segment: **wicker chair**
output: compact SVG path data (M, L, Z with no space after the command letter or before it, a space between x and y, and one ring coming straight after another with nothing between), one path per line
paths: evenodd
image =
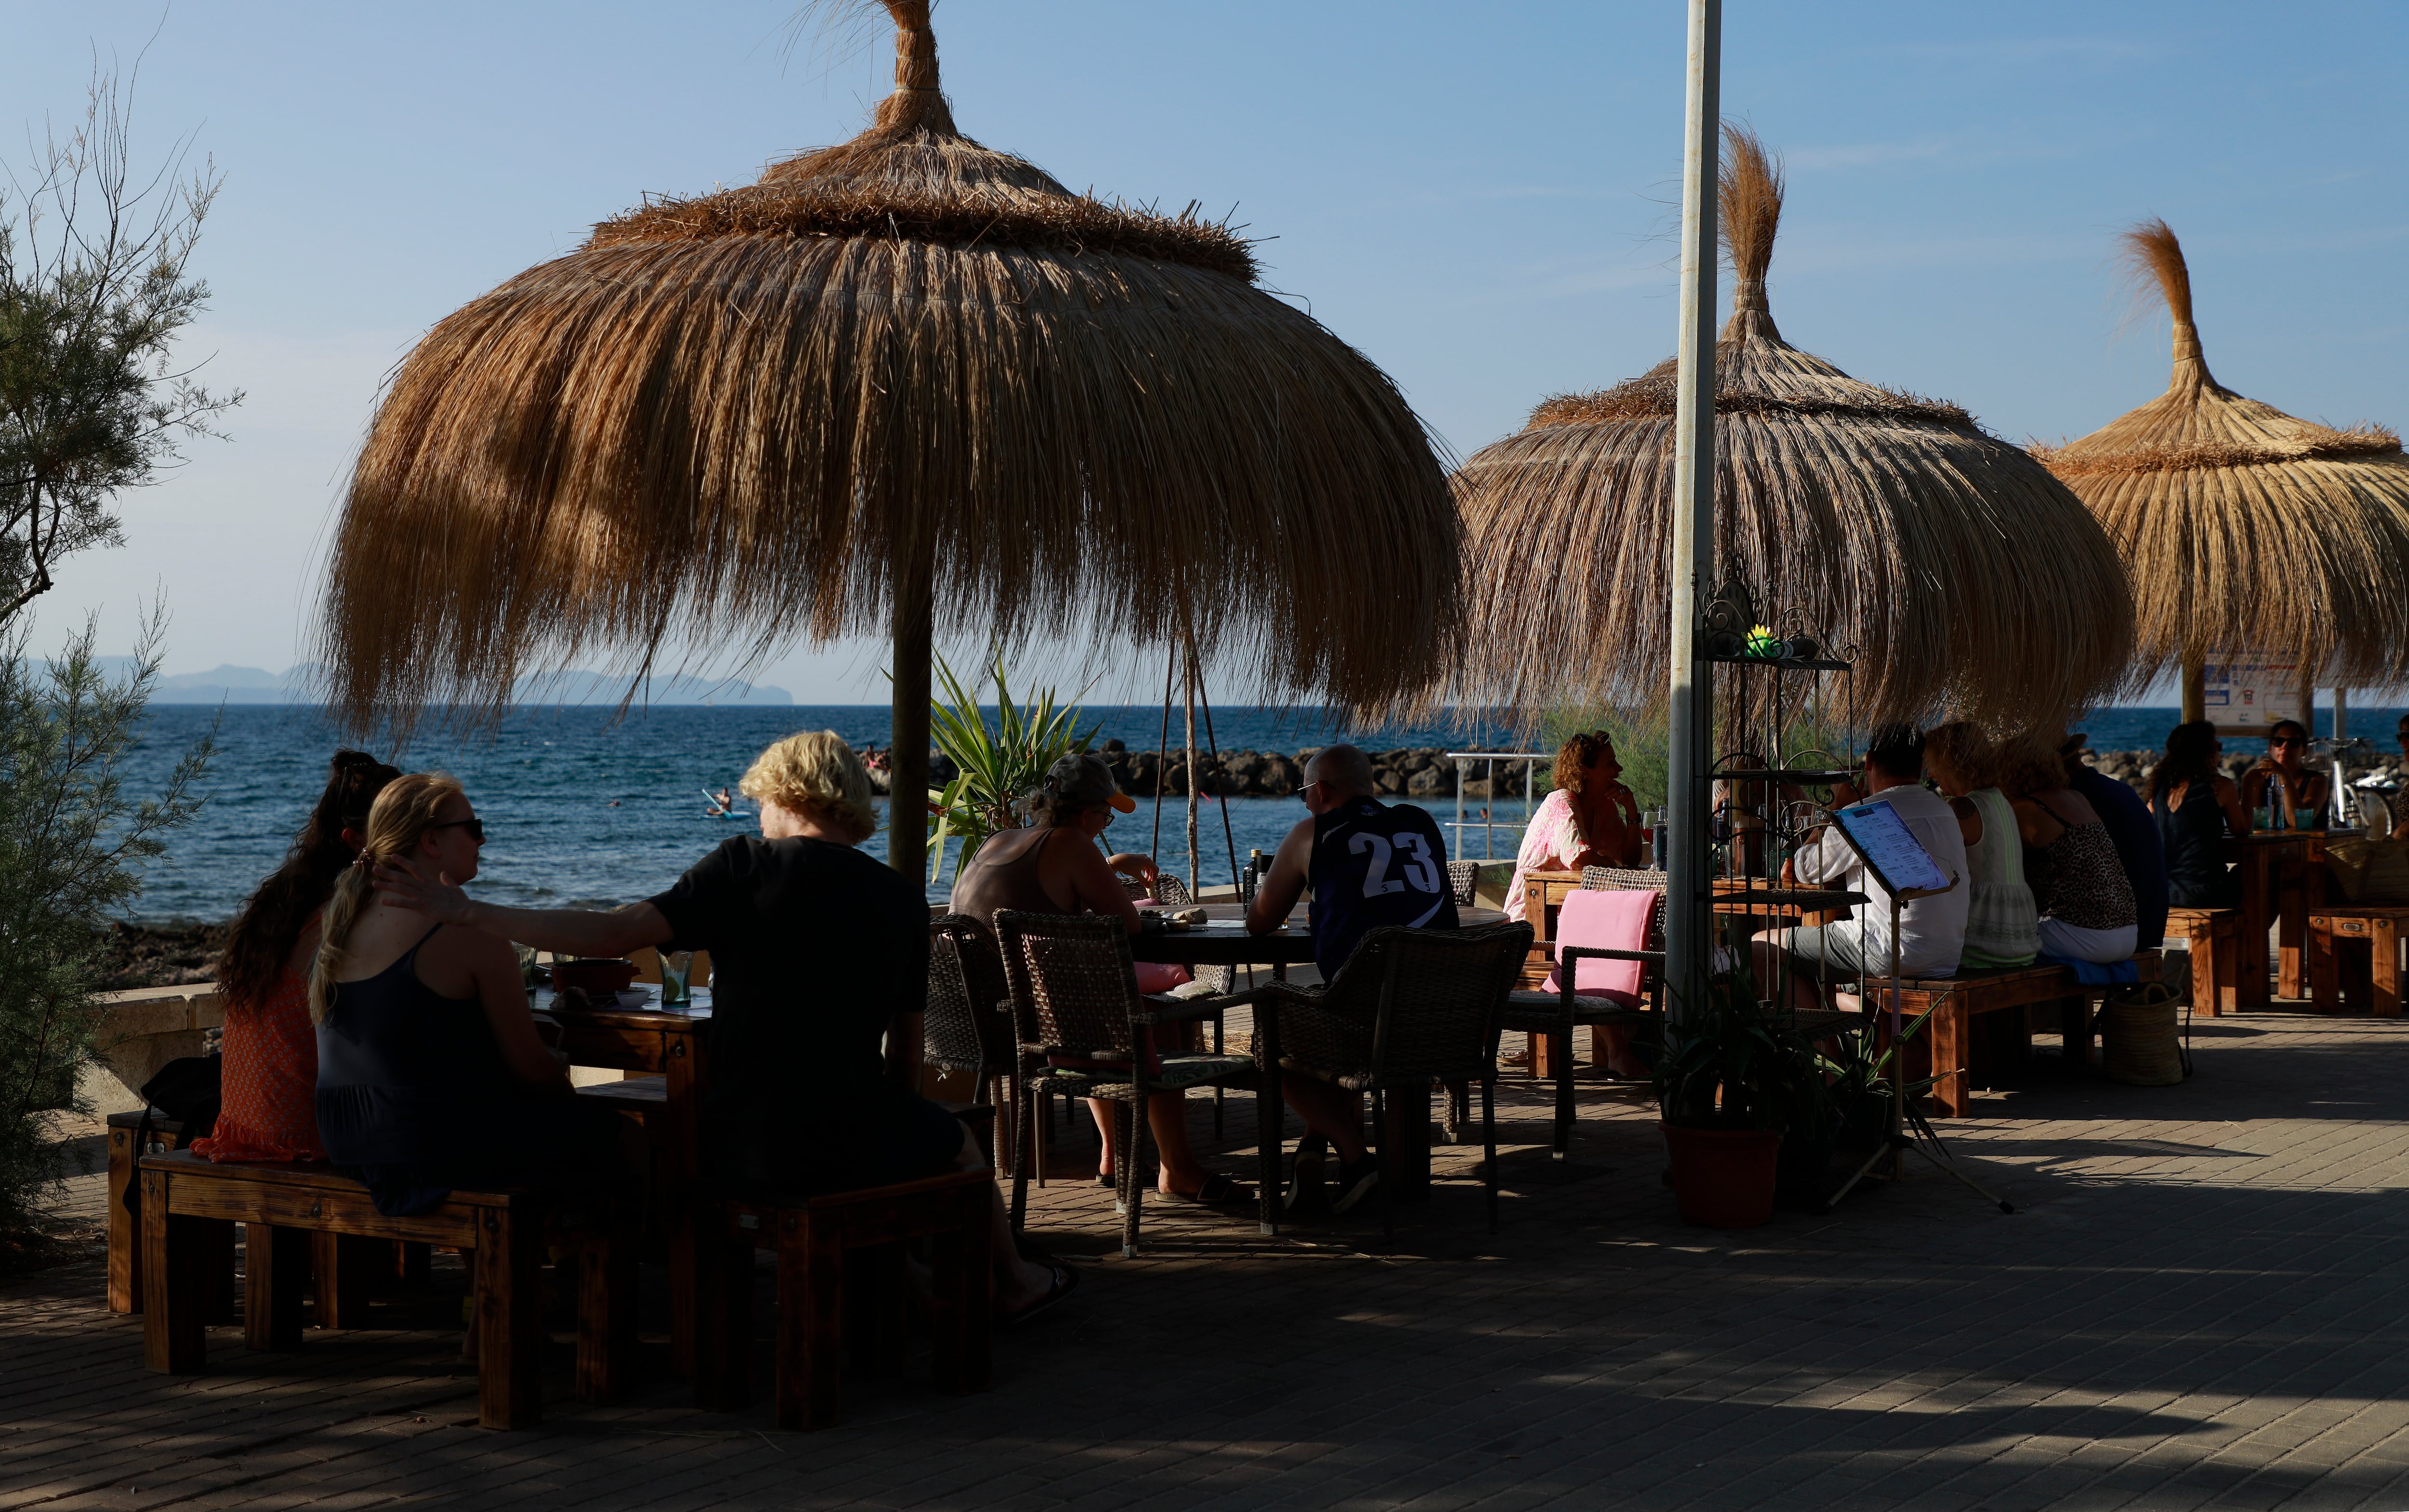
M1479 862L1465 860L1450 860L1446 865L1453 900L1458 907L1471 907L1477 903L1476 889L1479 868Z
M1271 1233L1277 1188L1279 1097L1250 1056L1164 1054L1153 1070L1136 1051L1153 1026L1206 1018L1227 1005L1226 1000L1144 999L1137 993L1126 930L1119 920L1093 915L1053 915L1002 910L994 917L1021 1052L1031 1058L1022 1089L1021 1144L1014 1178L1013 1217L1016 1229L1025 1221L1028 1176L1036 1158L1030 1130L1039 1117L1038 1102L1046 1095L1103 1099L1115 1104L1115 1180L1122 1210L1124 1257L1136 1255L1148 1168L1144 1143L1151 1136L1144 1111L1147 1098L1200 1087L1234 1087L1257 1092L1262 1224ZM1104 1064L1075 1068L1039 1063L1047 1056L1076 1057Z
M1018 1088L1030 1066L1018 1047L1000 952L992 930L974 916L947 913L930 918L929 978L924 1021L924 1063L972 1074L972 1102L985 1102L1001 1110L1001 1126L996 1131L997 1166L1002 1174L1012 1174L1017 1163Z
M1637 950L1560 945L1555 952L1558 991L1518 990L1512 993L1502 1019L1506 1030L1551 1038L1555 1089L1551 1149L1554 1159L1567 1159L1575 1113L1573 1073L1575 1033L1580 1026L1638 1027L1661 1021L1664 961L1662 903L1652 908L1645 937L1651 948ZM1640 994L1650 1006L1634 1010L1605 997L1575 994L1574 986L1580 959L1632 959L1641 963ZM1584 871L1584 886L1589 886L1589 873L1609 870L1591 867Z
M1511 922L1460 929L1420 929L1387 925L1369 930L1327 986L1304 987L1278 981L1236 997L1256 1005L1256 1050L1260 1058L1277 1058L1281 1070L1374 1095L1373 1129L1383 1131L1387 1093L1409 1089L1426 1102L1434 1084L1481 1084L1484 1170L1490 1231L1497 1225L1494 1101L1501 1015L1529 951L1534 931L1528 923ZM1384 1234L1393 1235L1392 1182L1384 1179L1379 1188Z

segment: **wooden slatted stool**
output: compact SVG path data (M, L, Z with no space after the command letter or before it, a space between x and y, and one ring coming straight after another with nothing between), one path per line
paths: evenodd
M2402 1016L2399 951L2403 921L2409 921L2409 907L2388 906L2334 907L2312 907L2308 914L2308 948L2311 994L2317 1010L2324 1013L2372 1013L2374 1017ZM2364 967L2359 947L2365 947Z
M2186 938L2190 966L2190 995L2194 1013L2209 1016L2239 1013L2239 973L2241 958L2242 913L2238 908L2170 908L2167 928L2170 938Z
M815 1429L833 1423L839 1411L842 1346L851 1310L857 1360L874 1370L897 1366L902 1348L904 1242L926 1238L931 1274L932 1370L939 1389L957 1393L985 1390L990 1383L990 1231L993 1177L988 1171L963 1171L887 1187L794 1199L718 1198L702 1205L698 1239L696 1383L703 1406L734 1411L751 1401L751 1285L756 1247L776 1251L776 1421L783 1429ZM848 1309L849 1287L867 1303Z
M299 1342L301 1272L318 1234L454 1246L474 1257L480 1424L489 1428L526 1428L541 1418L542 1331L538 1276L548 1238L568 1240L583 1249L576 1391L581 1401L612 1402L628 1386L634 1333L634 1247L625 1230L630 1205L602 1186L456 1190L427 1215L390 1218L377 1212L366 1187L324 1166L209 1161L187 1151L142 1157L145 1363L155 1372L194 1375L206 1364L205 1300L212 1231L238 1221L246 1225L245 1342L254 1349L290 1348Z

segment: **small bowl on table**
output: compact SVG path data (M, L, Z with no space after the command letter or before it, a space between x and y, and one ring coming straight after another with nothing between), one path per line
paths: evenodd
M630 986L634 980L636 968L633 962L618 958L581 958L553 961L550 969L555 991L564 995L573 987L590 1000L613 996Z

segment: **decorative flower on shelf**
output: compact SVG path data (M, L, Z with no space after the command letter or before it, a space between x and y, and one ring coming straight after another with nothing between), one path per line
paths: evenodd
M1769 626L1760 624L1753 626L1747 637L1743 654L1751 657L1770 659L1782 656L1784 652L1784 642L1773 633Z

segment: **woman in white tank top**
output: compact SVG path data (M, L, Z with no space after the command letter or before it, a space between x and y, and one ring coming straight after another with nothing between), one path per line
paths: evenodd
M2037 908L2024 872L2020 835L2012 803L1995 785L1996 748L1987 735L1972 723L1957 722L1935 727L1926 735L1926 770L1957 814L1966 846L1969 873L1969 905L1960 971L2032 965L2040 949Z

